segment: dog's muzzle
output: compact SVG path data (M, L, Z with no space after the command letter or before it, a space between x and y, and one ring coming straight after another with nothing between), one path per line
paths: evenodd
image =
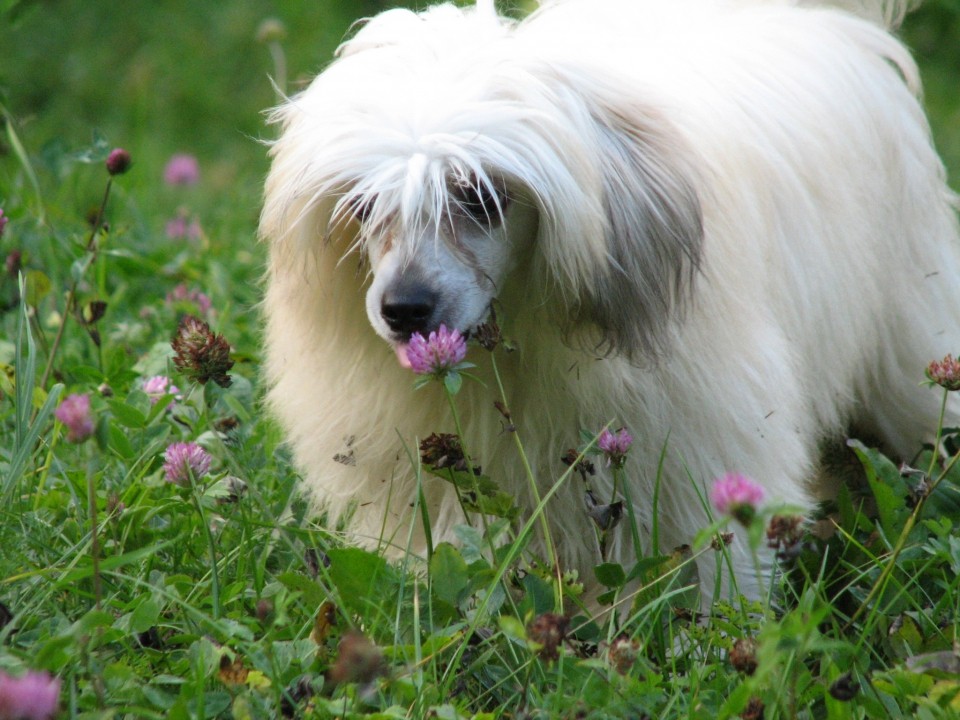
M419 281L400 280L385 291L381 299L380 313L385 323L396 336L406 341L414 333L426 334L431 328L438 302L438 293Z

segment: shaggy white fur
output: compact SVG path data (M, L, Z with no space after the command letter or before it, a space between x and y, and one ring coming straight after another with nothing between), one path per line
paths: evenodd
M467 332L486 319L495 299L498 319L518 350L499 358L510 409L542 493L564 472L560 458L584 429L626 425L636 440L625 470L638 518L648 534L656 511L662 551L689 542L708 521L704 488L728 470L752 475L774 500L809 509L821 489L813 486L822 441L841 437L851 423L880 437L892 452L910 454L936 426L940 394L921 385L926 364L960 348L957 221L919 101L917 67L885 25L903 14L904 3L844 2L843 6L788 0L572 0L549 4L519 24L496 16L490 1L465 10L442 4L421 13L389 10L363 23L311 85L272 113L281 134L274 144L260 231L270 249L265 335L269 404L283 426L310 496L361 541L405 544L417 490L414 462L418 438L455 429L438 386L413 390L413 377L396 359L412 332L444 324ZM520 459L498 412L486 352L475 347L470 355L488 386L467 381L458 398L467 446L489 476L531 508ZM576 476L556 494L547 511L562 562L589 577L599 551ZM423 481L435 541L452 539L463 518L451 486L425 474ZM635 551L623 522L610 558L630 565ZM732 547L744 590L755 591L743 540ZM716 583L713 557L699 567L704 589ZM612 491L604 470L593 482L602 498ZM659 505L651 507L659 476Z

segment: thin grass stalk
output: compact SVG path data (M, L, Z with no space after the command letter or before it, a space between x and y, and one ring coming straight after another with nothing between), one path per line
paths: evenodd
M868 594L851 617L844 629L848 631L863 614L873 600L884 591L897 565L897 560L906 546L907 540L922 512L927 500L936 488L954 466L960 456L954 455L936 478L932 480L929 489L918 498L915 506L907 518L891 553L887 556L886 561L880 575L871 587ZM944 421L949 390L944 389L937 429L936 441L928 470L927 477L933 478L933 471L940 453L940 446L942 439Z
M95 606L98 611L102 609L102 579L100 571L100 548L95 476L92 467L88 466L86 476L88 510L91 536L90 549L92 564L92 578Z
M556 595L555 608L558 612L562 612L563 604L563 587L562 570L545 514L539 512L533 516L538 518L544 538L546 552L550 561L556 582ZM538 508L544 505L541 499L534 474L518 432L512 431L512 436L523 466L525 476L528 482L532 496ZM490 352L491 364L502 402L507 408L509 406L502 380L496 360L495 354ZM570 473L568 471L561 477L565 477Z
M46 224L46 215L42 193L37 175L30 160L29 156L15 129L14 118L4 105L0 104L0 114L5 120L6 133L8 141L27 177L36 199L37 207L37 223L40 227Z
M469 624L464 631L464 638L470 638L486 617L486 611L495 588L501 583L508 569L516 559L524 546L527 538L538 521L538 517L544 510L546 505L567 481L575 468L572 464L555 482L534 508L530 518L522 525L516 538L510 545L495 572L493 578L487 583L487 591L477 607ZM444 684L448 681L455 668L459 666L460 661L467 648L467 641L459 644L444 673L442 680ZM585 454L581 453L575 461L580 462Z
M14 369L16 379L14 417L14 446L6 476L0 486L0 500L4 506L8 503L36 447L41 430L45 427L53 414L63 388L59 383L52 387L40 409L33 414L33 397L35 385L37 353L27 316L27 309L25 297L26 282L22 274L19 278L20 301L14 357ZM24 357L24 343L27 351Z
M418 690L422 690L424 686L424 679L423 670L420 664L423 656L423 650L421 642L420 611L420 584L414 581L413 594L413 639L415 664L412 672L415 685ZM418 693L418 703L422 701L422 693ZM398 631L396 639L400 640L400 634ZM423 715L423 708L419 708L419 712ZM399 631L399 623L397 628Z
M401 564L401 575L404 579L408 577L410 560L412 555L411 551L417 518L417 508L414 508L408 528L407 537ZM403 603L405 595L405 582L400 582L394 621L394 645L400 645L402 640L400 627L403 616ZM419 604L418 585L415 579L413 586L414 618L413 616L415 652L418 659L420 658L419 613ZM421 476L419 465L417 469L418 487L417 503L425 505L425 499L420 481ZM427 514L421 517L425 525L425 534L433 535L428 529L429 525L429 518ZM429 561L432 556L432 536L430 543L431 547L428 553L428 580L430 579L429 570Z

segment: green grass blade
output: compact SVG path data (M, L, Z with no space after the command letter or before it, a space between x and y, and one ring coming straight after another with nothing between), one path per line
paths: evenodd
M15 488L19 483L27 464L35 449L41 430L45 427L53 413L63 389L63 385L55 385L50 391L40 409L31 420L36 374L36 345L28 324L26 300L21 300L17 329L17 338L15 350L15 372L16 380L15 403L15 442L9 466L0 489L0 500L5 505L9 500ZM20 282L21 299L26 297L25 283L21 275ZM22 351L26 342L26 356Z
M9 144L20 163L28 179L36 197L37 208L36 217L39 225L44 225L46 220L45 211L40 185L38 179L28 155L14 128L14 119L4 106L0 103L0 112L6 120L6 133Z

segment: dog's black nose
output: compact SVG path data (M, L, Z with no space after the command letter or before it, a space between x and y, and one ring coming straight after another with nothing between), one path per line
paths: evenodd
M392 331L407 336L415 332L426 332L436 307L437 295L423 284L415 284L405 285L401 284L395 288L391 289L384 293L381 303L381 315Z

